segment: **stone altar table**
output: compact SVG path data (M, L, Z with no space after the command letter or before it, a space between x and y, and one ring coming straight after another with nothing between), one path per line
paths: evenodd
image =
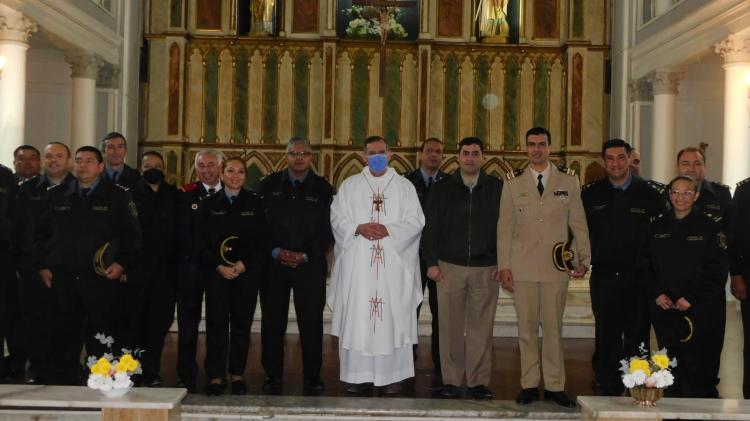
M581 408L582 421L604 420L621 421L676 419L709 420L750 420L750 400L724 399L693 399L663 398L658 401L655 407L645 408L639 407L631 397L607 397L579 396L577 400Z

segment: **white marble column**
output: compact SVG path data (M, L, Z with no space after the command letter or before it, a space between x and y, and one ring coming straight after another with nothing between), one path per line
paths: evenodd
M653 126L651 144L652 179L665 183L672 179L676 172L675 107L678 83L684 77L684 73L671 69L656 70L650 77L653 91Z
M750 169L747 164L750 159L750 33L743 36L731 35L725 40L715 45L715 51L723 56L725 73L724 104L723 156L722 167L722 182L733 188L738 181L750 176Z
M0 56L4 57L5 64L0 75L0 163L11 167L13 159L12 153L16 147L24 144L25 126L26 67L26 56L28 47L27 40L31 33L37 30L36 24L18 12L3 4L0 4Z
M95 55L86 53L75 52L66 54L65 58L71 67L72 93L71 116L71 131L70 144L73 151L84 145L96 146L96 83L99 61Z

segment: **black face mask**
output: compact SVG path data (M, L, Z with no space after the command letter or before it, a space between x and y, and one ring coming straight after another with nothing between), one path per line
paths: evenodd
M143 177L147 183L151 184L155 184L159 183L164 180L164 173L159 169L155 168L151 168L143 172Z

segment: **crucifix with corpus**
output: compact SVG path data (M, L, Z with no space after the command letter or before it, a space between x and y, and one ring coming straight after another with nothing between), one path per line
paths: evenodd
M386 58L386 45L389 29L390 13L395 7L408 8L417 6L417 1L381 0L352 0L353 5L374 7L379 10L380 42L379 89L379 94L382 98L384 96L386 80L385 78Z

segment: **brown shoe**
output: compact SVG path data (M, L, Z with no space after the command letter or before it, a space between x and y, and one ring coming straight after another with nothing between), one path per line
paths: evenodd
M396 382L386 386L384 390L385 395L398 395L402 393L403 391L403 386L400 382Z

